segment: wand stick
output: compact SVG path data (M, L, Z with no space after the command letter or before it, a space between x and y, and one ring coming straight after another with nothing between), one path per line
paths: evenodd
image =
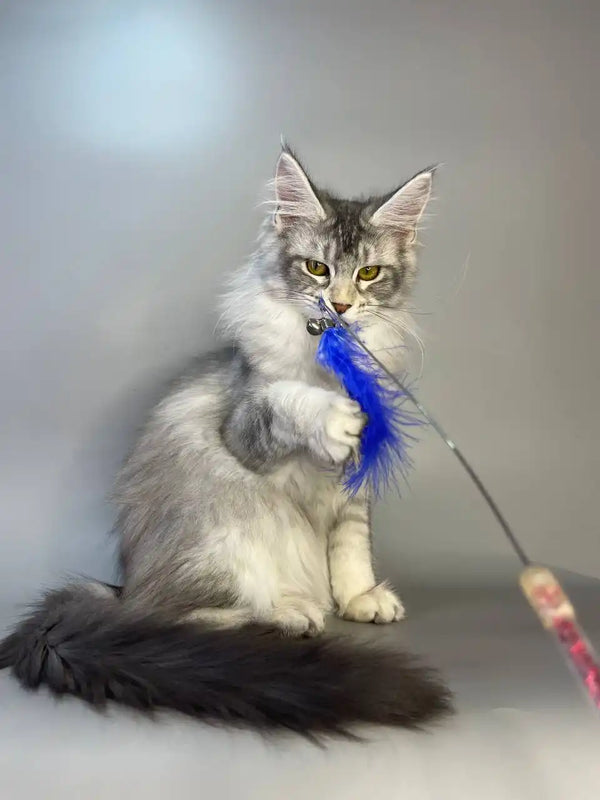
M463 453L438 422L409 388L396 376L370 351L345 320L322 301L320 306L330 316L319 319L309 319L307 329L312 335L319 335L334 325L342 327L360 348L370 357L380 370L412 403L456 457L468 475L502 529L509 543L523 567L519 577L519 583L522 591L544 628L552 634L566 662L593 707L600 712L600 662L589 640L577 619L575 609L556 576L547 568L532 563L511 527L477 473Z

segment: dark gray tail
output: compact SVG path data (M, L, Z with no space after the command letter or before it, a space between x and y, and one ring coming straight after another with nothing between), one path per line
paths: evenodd
M167 707L201 719L268 730L285 729L307 735L348 734L349 726L359 722L416 728L450 710L449 693L431 671L415 664L409 655L336 638L286 639L257 628L230 630L203 629L194 624L170 624L156 616L135 614L114 597L103 598L84 586L73 586L49 593L32 614L0 644L0 668L10 668L22 684L31 689L45 683L55 694L72 693L99 707L111 700L143 710Z

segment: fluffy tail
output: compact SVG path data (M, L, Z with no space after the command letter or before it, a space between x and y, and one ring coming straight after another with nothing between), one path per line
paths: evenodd
M449 693L431 671L416 665L408 655L337 638L293 640L277 637L255 627L232 630L203 629L194 624L170 624L156 616L135 614L114 597L101 597L85 586L71 586L48 594L31 616L22 622L0 645L0 668L10 667L24 687L35 688L44 683L56 694L71 693L98 707L110 700L148 711L164 706L204 720L268 730L285 729L306 735L349 734L349 726L360 722L415 728L450 710Z

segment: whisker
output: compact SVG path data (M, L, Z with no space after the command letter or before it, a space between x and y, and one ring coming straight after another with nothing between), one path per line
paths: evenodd
M371 348L371 352L375 353L393 351L399 349L406 349L406 344L399 344L399 345L377 348Z
M462 267L458 280L456 283L454 290L448 300L450 302L454 301L458 296L465 282L467 274L469 270L470 266L471 253L468 252Z
M400 309L396 306L385 304L379 304L375 307L378 308L389 309L398 312L398 310L402 311L406 311L412 315L426 315L428 316L436 314L434 311L426 311L418 309L413 306L402 306Z
M420 365L418 379L422 376L424 368L425 354L425 345L423 340L419 334L412 328L408 325L407 321L397 317L393 318L378 309L381 307L373 307L364 309L383 321L401 336L405 333L413 339L419 348L420 356Z

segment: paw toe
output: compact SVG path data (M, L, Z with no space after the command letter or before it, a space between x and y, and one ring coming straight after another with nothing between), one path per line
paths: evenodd
M317 636L324 630L325 624L324 614L319 608L308 603L300 604L281 608L275 611L271 621L283 635L293 637L312 637Z
M348 604L342 616L346 619L359 622L373 622L377 624L385 624L400 620L404 617L405 613L403 605L393 592L384 585L378 585L372 589L353 598Z

